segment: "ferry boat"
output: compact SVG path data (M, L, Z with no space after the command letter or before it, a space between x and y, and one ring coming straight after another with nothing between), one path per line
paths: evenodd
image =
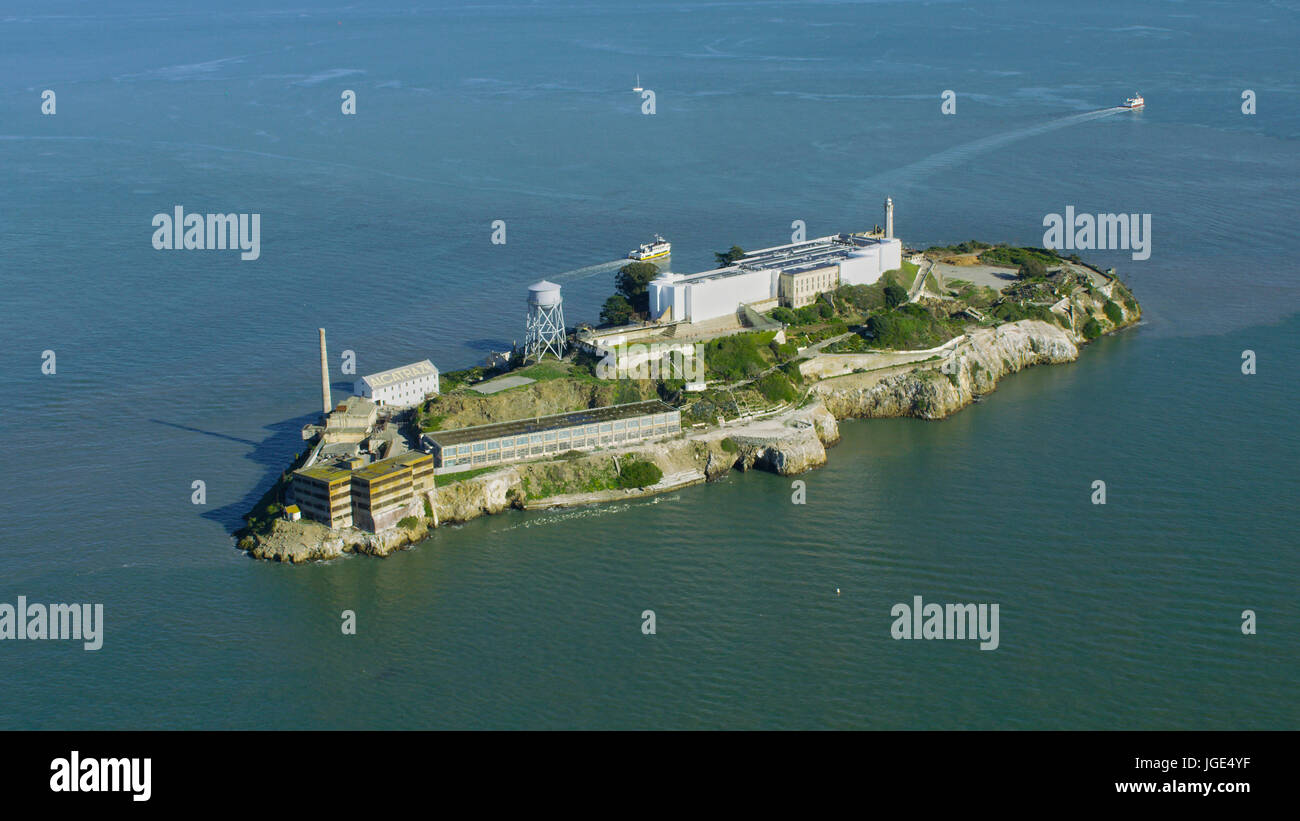
M656 233L654 241L641 244L638 248L627 255L630 260L644 261L670 256L672 244Z
M1138 109L1144 107L1144 99L1139 93L1132 97L1126 99L1126 104L1122 107L1130 109Z

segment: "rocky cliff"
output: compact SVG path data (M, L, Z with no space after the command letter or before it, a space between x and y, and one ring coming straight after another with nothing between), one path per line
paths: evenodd
M1036 364L1055 364L1074 361L1080 353L1074 334L1056 324L1035 320L1023 320L993 328L979 329L968 334L943 357L906 372L884 375L868 372L829 379L816 383L815 388L828 410L838 418L862 418L912 416L929 419L942 418L968 405L979 395L993 391L1000 378Z

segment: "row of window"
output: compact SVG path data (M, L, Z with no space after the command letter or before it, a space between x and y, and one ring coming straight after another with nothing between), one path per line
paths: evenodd
M668 422L675 424L679 422L679 413L674 413L567 428L539 433L519 435L443 448L442 453L444 458L469 455L493 450L559 442L570 442L574 440L629 432L639 435L649 435L653 432L664 432L660 429Z
M624 431L585 438L575 438L571 440L537 444L524 447L486 449L477 447L472 451L455 456L444 455L440 467L470 466L508 462L514 460L560 452L565 450L592 449L600 446L641 440L649 436L675 432L681 428L677 423L650 429L641 429L637 431Z
M823 276L801 280L796 279L793 283L794 289L794 293L799 293L818 292L832 288L834 283L830 275Z

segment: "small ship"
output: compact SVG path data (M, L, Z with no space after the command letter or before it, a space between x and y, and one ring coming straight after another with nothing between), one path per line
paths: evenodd
M671 244L660 235L656 234L653 242L641 244L638 248L627 255L630 260L645 261L669 256L671 252Z

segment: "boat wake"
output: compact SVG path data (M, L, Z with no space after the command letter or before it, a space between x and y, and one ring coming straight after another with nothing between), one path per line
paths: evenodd
M548 277L552 282L560 283L580 280L617 270L630 261L626 259L618 259L584 267Z
M952 168L974 157L1024 139L1130 110L1124 106L1115 106L1059 118L1041 124L1024 127L1000 134L992 135L939 152L923 159L873 176L864 181L859 188L859 195L875 197L881 190L904 187L932 174Z

